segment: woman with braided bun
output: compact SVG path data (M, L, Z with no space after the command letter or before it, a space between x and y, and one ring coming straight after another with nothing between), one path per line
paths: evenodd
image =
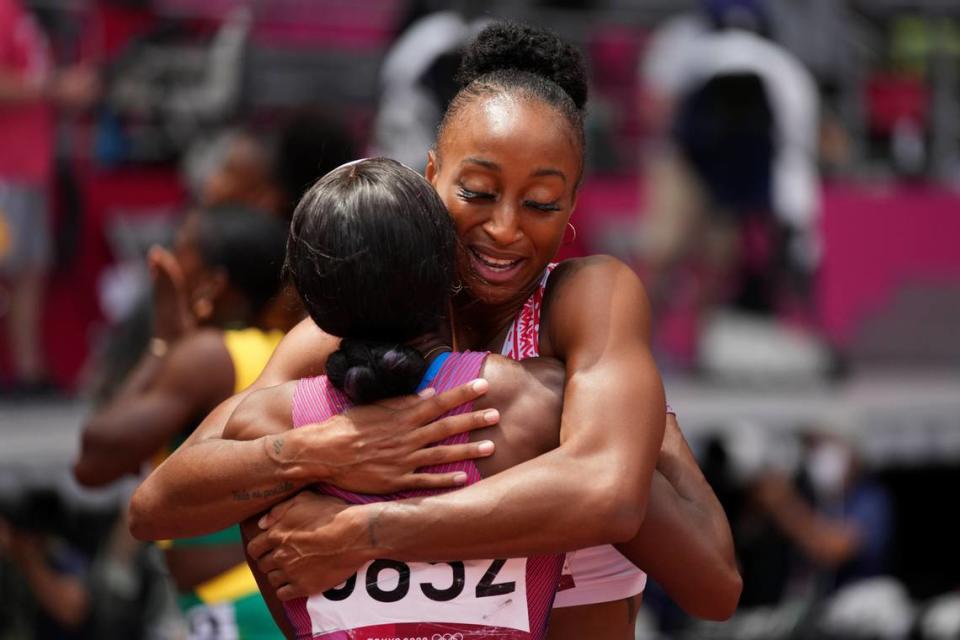
M459 237L456 291L451 300L450 321L458 347L502 353L516 359L545 355L563 362L565 379L559 448L461 490L422 498L349 506L340 501L297 490L319 481L348 490L377 493L464 483L458 474L413 473L419 467L486 455L477 443L421 449L423 445L488 423L470 413L429 422L455 406L475 399L485 386L468 386L425 399L407 397L385 404L364 406L278 437L235 442L224 438L224 424L262 425L278 419L250 402L230 416L247 394L234 397L211 414L182 448L139 489L132 503L132 530L141 537L184 535L236 522L274 506L248 549L284 601L339 585L366 562L386 557L406 562L489 557L519 557L581 549L568 557L551 623L551 637L632 638L633 615L646 577L634 565L643 566L689 613L710 618L727 618L735 607L740 588L728 526L719 504L700 474L671 414L665 417L662 386L649 349L649 310L642 284L628 267L609 257L592 257L551 265L574 207L583 169L586 80L579 52L549 33L517 25L495 24L483 31L467 51L461 71L463 88L449 104L425 173L451 215ZM287 336L251 391L322 373L324 361L339 342L306 321Z
M294 428L325 420L351 407L414 391L419 387L442 391L482 377L492 385L491 392L474 403L474 408L494 411L500 422L480 431L448 437L440 443L454 446L475 439L486 448L499 448L497 455L423 469L463 473L469 485L557 447L564 369L557 360L535 358L522 362L486 352L451 351L447 312L455 271L456 231L447 211L430 184L421 175L393 160L379 158L351 162L322 177L305 195L292 218L286 266L316 326L344 339L326 361L326 374L260 390L246 400L277 415L276 425L293 417ZM384 559L368 562L338 588L283 602L283 616L267 577L260 578L279 625L291 627L290 634L299 640L313 638L429 637L456 632L460 638L543 639L563 560L562 553L529 557L422 563ZM436 495L438 490L403 491L389 495L369 495L319 483L311 490L358 504ZM223 435L246 440L285 432L268 433L259 422L239 432L236 420ZM417 287L402 287L402 283L416 281Z

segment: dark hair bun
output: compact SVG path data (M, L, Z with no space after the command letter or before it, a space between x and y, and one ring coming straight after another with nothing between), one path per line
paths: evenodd
M583 57L577 49L551 32L519 24L507 22L497 22L483 29L466 50L456 79L464 86L486 74L502 70L514 70L526 72L543 77L557 84L569 95L578 109L583 110L587 100L587 79Z
M326 374L333 385L345 393L355 404L366 404L382 399L411 393L416 389L427 369L427 364L419 352L404 345L346 338L342 341L339 349L328 357L326 365Z

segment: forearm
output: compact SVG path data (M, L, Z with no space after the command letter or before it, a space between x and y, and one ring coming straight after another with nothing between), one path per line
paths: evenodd
M146 390L156 381L161 370L165 354L162 349L168 349L167 345L161 348L152 346L153 342L142 355L140 359L124 380L112 397L111 402L135 397L141 394Z
M143 460L153 454L158 446L144 433L142 421L137 419L143 395L157 378L161 365L161 359L148 352L140 361L120 389L107 405L100 407L87 421L83 428L81 442L81 453L74 467L74 475L80 483L86 486L102 486L130 473L137 473Z
M269 582L266 576L258 567L254 559L247 555L247 562L259 588L262 597L268 608L275 623L287 639L293 640L297 637L289 621L282 603L276 596L276 590ZM244 520L240 525L240 529L245 550L250 540L259 532L256 521L256 517Z
M244 407L256 406L257 392L247 391L223 402L212 411L189 439L165 460L138 488L131 502L131 529L137 537L148 539L185 536L212 531L234 524L264 510L313 481L322 481L315 469L309 473L294 462L300 441L288 423L269 413L244 411ZM289 406L282 415L289 416Z
M648 573L687 614L701 618L715 620L726 620L735 611L742 587L742 581L732 556L732 540L724 518L724 527L718 527L709 510L697 502L681 495L661 472L654 472L646 518L636 537L616 547L632 562Z
M701 540L708 545L711 552L731 569L736 570L735 550L728 520L721 504L704 476L677 423L674 415L668 417L668 426L657 463L657 470L669 484L671 489L682 506L691 529L702 533Z
M616 495L618 479L604 460L581 460L560 448L462 490L419 499L384 503L364 507L369 534L370 556L412 561L430 561L498 557L516 557L559 552L627 539L634 535L637 524L633 510L622 510L620 501L610 498Z
M792 490L770 507L770 514L786 536L795 542L800 549L816 562L827 567L837 567L855 554L859 546L861 538L858 527L851 522L832 521L819 514L802 498Z
M135 537L146 540L198 535L212 532L237 523L268 508L304 487L307 483L294 475L268 451L275 444L266 437L254 440L240 441L212 438L181 447L153 472L135 492L130 505L130 529Z

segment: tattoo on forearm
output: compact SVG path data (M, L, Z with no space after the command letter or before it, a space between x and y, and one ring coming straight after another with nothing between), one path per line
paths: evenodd
M294 489L294 484L288 480L271 488L266 489L242 490L236 490L232 492L234 501L246 501L269 498L284 494Z
M279 455L284 445L284 441L283 438L278 438L274 440L273 444L274 454Z

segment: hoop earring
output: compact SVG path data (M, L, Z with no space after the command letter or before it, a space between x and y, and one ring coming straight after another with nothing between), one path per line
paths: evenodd
M565 246L569 245L576 241L577 235L577 231L575 227L572 223L568 222L567 226L572 232L572 237L568 240L564 239L561 243Z

